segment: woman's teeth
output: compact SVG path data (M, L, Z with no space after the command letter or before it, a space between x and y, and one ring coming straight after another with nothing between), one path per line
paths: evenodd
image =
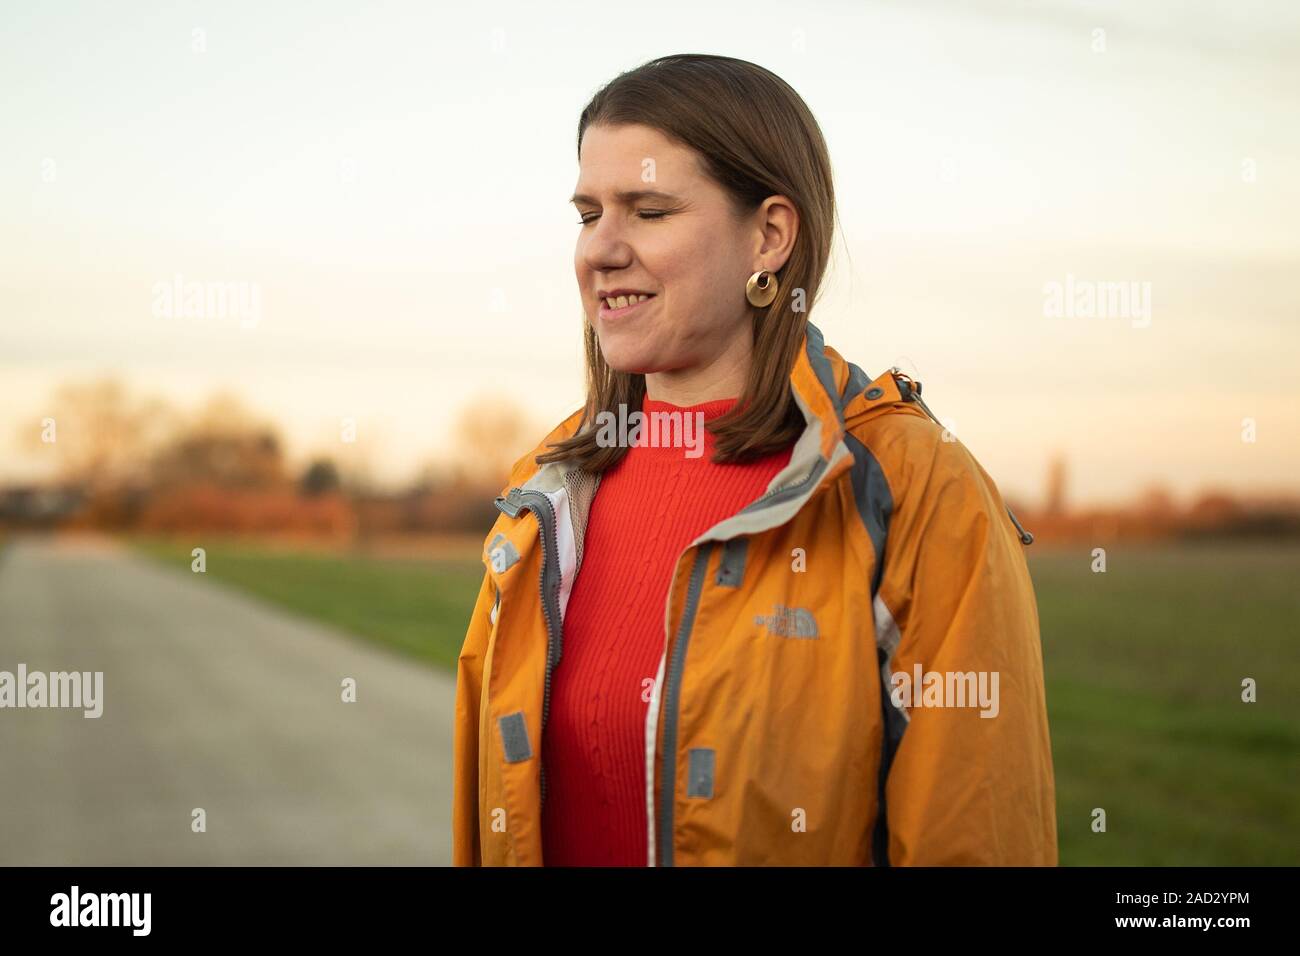
M610 309L622 308L626 307L630 304L645 300L651 296L644 294L630 296L624 295L616 297L607 297L604 301Z

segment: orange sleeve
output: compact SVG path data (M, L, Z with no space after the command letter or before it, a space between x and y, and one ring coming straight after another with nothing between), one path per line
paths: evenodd
M479 734L483 668L491 629L490 615L496 599L496 591L490 574L485 570L483 579L458 661L457 672L453 749L453 866L481 866L479 806Z
M887 656L891 682L881 684L885 707L903 703L907 717L884 786L890 865L1057 865L1055 790L1036 599L1020 541L996 486L962 444L943 440L934 427L931 448L901 487L887 530L883 573L875 607L877 638Z

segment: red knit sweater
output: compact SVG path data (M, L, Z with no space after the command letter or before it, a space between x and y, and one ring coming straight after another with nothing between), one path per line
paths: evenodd
M645 721L651 689L665 645L665 607L672 571L682 552L698 535L761 496L774 476L789 463L792 447L745 465L711 463L715 440L706 430L700 457L688 457L692 447L655 447L649 443L649 415L654 412L679 412L711 420L732 408L737 398L681 406L646 398L641 407L647 417L640 442L603 475L591 508L584 541L583 562L566 606L561 664L553 671L548 719L543 735L542 755L548 780L542 822L544 864L553 866L646 865L648 861L645 774Z

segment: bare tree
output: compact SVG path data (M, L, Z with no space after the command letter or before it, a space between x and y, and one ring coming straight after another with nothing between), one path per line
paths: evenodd
M57 387L48 402L42 420L22 427L18 439L25 448L55 456L58 481L83 488L93 495L145 479L147 460L162 437L175 427L177 412L163 398L134 396L118 379L110 377L98 381L65 383Z
M151 482L156 488L181 486L205 480L223 487L263 488L284 485L290 480L286 472L282 443L275 426L260 420L233 393L221 392L212 396L191 420L176 429L163 447L152 457Z

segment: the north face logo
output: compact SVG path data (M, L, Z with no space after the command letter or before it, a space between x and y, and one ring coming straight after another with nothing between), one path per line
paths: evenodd
M762 627L767 627L770 633L777 636L797 638L818 638L817 624L811 612L803 608L792 608L777 604L772 615L759 615L755 617L755 625Z

